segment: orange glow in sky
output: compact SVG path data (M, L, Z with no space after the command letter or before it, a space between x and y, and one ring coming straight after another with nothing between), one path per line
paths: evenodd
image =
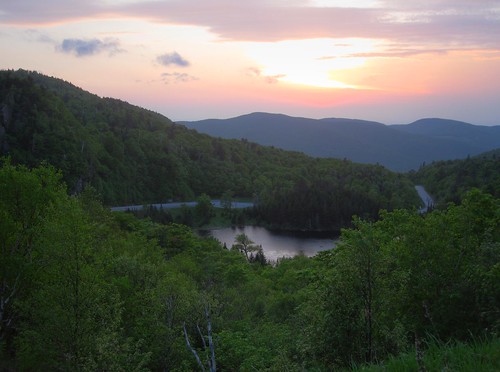
M259 0L248 2L224 0L97 0L88 2L52 0L0 0L0 68L34 70L66 80L98 95L115 97L159 112L174 120L189 120L230 117L256 111L280 112L290 115L314 117L347 117L391 123L407 123L423 117L442 117L489 125L500 124L500 28L500 4L493 0L474 2L451 0L357 0Z

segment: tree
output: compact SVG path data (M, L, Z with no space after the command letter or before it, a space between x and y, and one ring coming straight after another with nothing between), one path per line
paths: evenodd
M46 217L45 225L34 241L36 249L33 254L36 261L36 270L30 293L19 305L24 317L17 338L19 366L24 369L67 370L118 370L126 366L141 369L149 358L148 353L136 349L136 339L125 337L122 316L124 309L118 288L116 279L106 278L106 271L110 264L115 266L113 260L118 260L109 250L112 245L112 235L104 238L99 233L100 228L94 224L75 198L66 197Z
M257 252L254 256L252 252L250 255L250 262L254 263L258 263L263 266L267 264L268 262L266 257L261 246L258 246L257 251Z
M13 166L8 159L4 159L0 171L0 341L4 341L12 329L17 327L16 320L18 316L16 308L16 301L26 296L32 281L33 270L36 264L34 252L35 248L34 241L45 222L45 218L49 210L58 199L66 197L65 189L61 181L61 174L56 172L54 168L44 166L30 170L23 166Z
M383 260L380 248L381 242L380 233L371 223L357 219L355 223L356 229L342 230L341 241L334 250L321 253L318 257L322 264L319 274L322 279L311 288L308 301L300 306L305 318L303 331L304 341L304 348L310 357L329 367L334 369L340 366L345 366L352 362L372 362L378 354L383 354L381 345L380 330L381 325L379 321L382 296L381 274L383 265Z
M380 300L380 286L379 282L381 278L380 272L383 261L381 256L380 247L382 240L380 234L380 230L374 228L373 224L357 219L355 222L356 229L344 230L342 236L343 244L346 244L346 248L338 247L339 250L345 250L344 254L345 263L347 270L343 275L351 275L354 285L355 293L362 301L361 313L364 325L362 346L365 356L365 362L372 362L374 358L376 349L375 340L375 326L377 319L378 304Z
M207 303L204 308L204 314L206 319L207 325L207 334L206 339L197 323L197 328L203 347L203 351L207 354L206 361L209 372L216 372L216 365L215 350L212 333L212 324L210 314L209 306ZM186 345L189 350L194 356L200 368L205 371L204 365L201 360L195 348L191 344L186 328L186 325L184 321L183 326L183 330L185 338Z
M240 233L242 234L238 234L235 238L235 244L232 246L234 247L244 254L248 262L249 260L250 262L250 254L251 252L255 252L259 250L259 247L244 233Z
M207 194L203 194L197 199L197 203L195 209L196 215L198 218L200 225L204 225L210 222L210 220L215 214L214 207L209 196Z
M221 199L221 205L226 216L231 216L233 199L233 191L229 190L227 190L222 194Z

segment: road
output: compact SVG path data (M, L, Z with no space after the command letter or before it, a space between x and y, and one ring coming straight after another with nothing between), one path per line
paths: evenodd
M419 211L420 213L424 213L428 211L434 204L432 197L426 192L425 188L421 185L416 185L415 188L425 207L420 208ZM159 209L160 208L166 209L179 208L184 205L188 207L195 207L198 202L192 201L188 202L179 202L163 203L147 204ZM122 206L110 207L111 211L143 210L144 205L125 205L127 206ZM254 206L254 204L250 202L232 202L232 208L240 209L241 208L250 208ZM223 208L222 204L220 200L212 200L212 204L217 208Z
M181 202L163 203L147 204L147 206L152 206L159 209L161 208L166 209L179 208L184 205L188 207L195 207L197 203L196 201L191 201L189 202ZM144 205L125 205L127 206L122 206L110 207L111 211L143 210ZM254 204L250 202L232 202L232 208L240 209L243 208L251 208ZM212 200L212 205L217 208L223 208L222 204L220 200Z
M434 205L434 201L430 195L426 192L425 188L421 185L416 185L415 188L419 196L424 204L424 207L420 208L419 211L420 213L424 213L429 211L433 206Z

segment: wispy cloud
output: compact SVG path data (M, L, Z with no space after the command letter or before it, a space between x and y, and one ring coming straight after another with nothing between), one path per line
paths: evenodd
M107 39L103 40L95 39L64 39L61 44L57 46L58 50L64 53L73 54L78 57L82 57L94 55L103 52L107 52L111 55L124 51L120 48L118 40L112 39Z
M178 83L185 83L193 81L199 80L197 77L190 75L186 73L173 72L171 73L164 73L161 75L161 79L165 84Z
M92 17L121 16L152 20L158 23L199 26L207 29L223 40L242 41L272 41L313 38L365 38L391 40L410 45L426 45L427 47L480 48L500 49L500 8L498 0L421 0L415 1L379 0L376 7L354 8L329 6L325 7L311 6L311 1L301 0L290 1L266 0L256 0L248 2L239 2L227 0L176 0L164 1L108 2L93 0L83 2L74 0L18 0L3 2L0 6L0 22L7 24L47 24L57 22L67 22Z
M264 81L269 84L275 84L279 82L279 80L284 78L288 75L284 74L267 75L262 72L262 70L256 67L251 67L246 70L246 75L252 78L262 79Z
M27 40L34 42L48 43L49 44L57 45L57 43L54 39L47 35L35 29L29 29L24 32L24 34Z
M436 55L444 55L453 50L445 49L429 49L393 48L389 48L384 50L373 52L356 53L348 54L342 57L336 56L324 56L317 59L320 60L333 60L341 58L401 58L414 56L421 55L431 54Z
M122 7L121 11L127 14L133 14L137 17L146 17L160 23L194 25L205 27L223 40L240 41L273 41L315 38L366 38L397 41L409 45L420 44L424 45L437 44L441 46L488 48L500 48L500 40L496 35L500 34L500 8L497 1L487 0L479 2L467 0L413 1L404 2L393 0L378 2L382 5L375 8L353 8L331 7L324 8L307 5L308 1L293 1L290 6L285 6L275 0L258 0L250 2L235 2L224 0L177 0L165 2L151 2L131 4Z
M161 55L157 57L157 62L162 65L165 66L175 65L181 67L186 67L190 65L189 61L183 58L180 54L176 52L171 52L173 53L168 53Z
M10 24L21 24L25 25L29 24L34 25L56 23L64 22L96 16L105 12L110 9L104 6L103 1L95 0L84 1L74 0L47 0L43 1L35 0L15 0L17 1L2 0L0 3L0 22Z
M246 69L246 75L253 78L260 77L261 75L261 71L259 68L255 67L251 67Z

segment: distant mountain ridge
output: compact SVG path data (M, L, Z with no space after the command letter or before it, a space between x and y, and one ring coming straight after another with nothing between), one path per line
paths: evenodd
M113 98L101 98L62 80L23 70L0 71L0 165L4 160L2 156L9 157L12 163L35 168L41 163L50 164L60 171L70 193L79 194L89 185L99 194L106 205L130 205L192 200L204 194L215 198L228 195L254 199L255 205L252 213L257 222L280 229L315 230L338 230L351 224L353 215L368 218L376 218L380 209L390 210L418 206L419 201L410 178L390 171L383 167L335 159L315 159L302 153L261 146L254 142L215 138L174 123L164 116ZM190 217L186 213L181 222L189 221Z
M262 145L273 146L289 150L300 151L312 156L321 157L346 158L355 162L379 164L396 171L406 171L420 167L424 162L428 163L437 160L461 159L500 147L500 126L486 127L453 120L432 118L422 119L406 125L386 125L378 122L343 118L314 119L258 112L227 119L211 119L180 123L200 132L219 137L237 139L244 138Z
M500 126L491 126L493 127L475 125L465 122L446 119L432 118L418 120L408 125L393 125L394 128L409 133L444 139L451 139L467 143L473 143L479 146L491 146L491 150L499 147L500 137Z

